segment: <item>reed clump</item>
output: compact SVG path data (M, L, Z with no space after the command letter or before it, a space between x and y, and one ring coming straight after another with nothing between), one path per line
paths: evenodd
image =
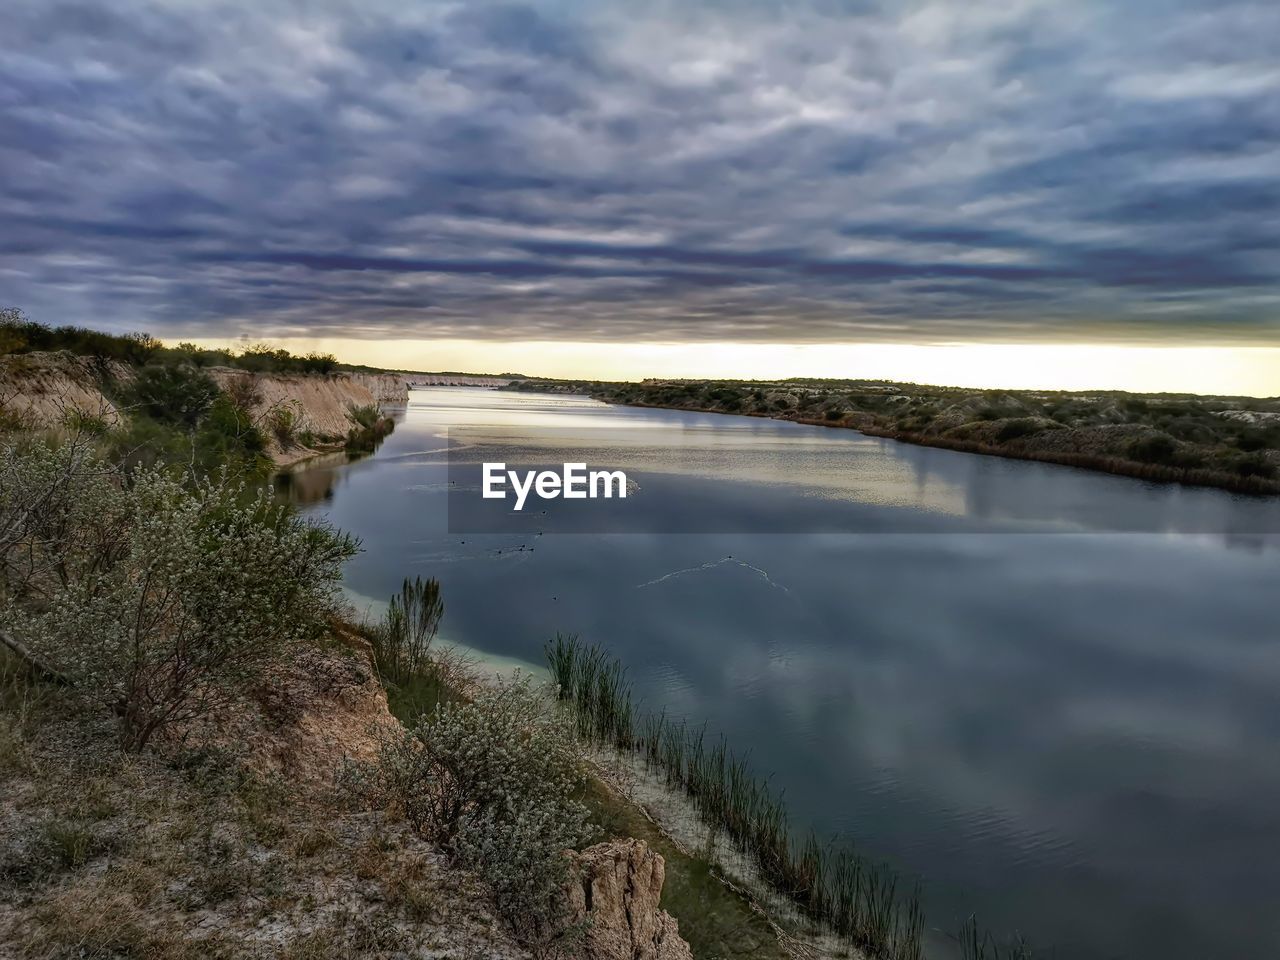
M896 873L849 848L836 848L811 833L801 843L793 836L782 794L752 772L745 756L732 751L723 738L708 744L705 728L692 729L661 714L639 714L621 664L597 645L583 643L577 636L558 635L546 644L546 658L560 698L571 708L579 734L597 743L640 755L650 767L661 770L670 786L683 791L707 821L722 829L757 866L766 880L811 918L825 924L852 946L883 960L921 960L923 916L918 886L902 892Z
M970 916L964 923L957 938L960 950L960 960L1033 960L1033 950L1022 937L1016 937L1006 943L998 943L990 933L981 930L974 916Z

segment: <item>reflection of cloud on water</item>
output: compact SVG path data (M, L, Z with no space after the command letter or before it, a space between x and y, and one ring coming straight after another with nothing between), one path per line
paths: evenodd
M773 580L767 571L744 561L729 556L693 567L685 568L671 572L652 580L637 585L636 589L641 589L659 584L668 580L685 575L710 570L727 564L744 568L754 573L766 581L770 586L780 590L790 596L791 592L787 587Z

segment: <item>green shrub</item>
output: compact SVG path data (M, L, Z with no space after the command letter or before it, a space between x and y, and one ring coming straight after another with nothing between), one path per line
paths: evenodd
M445 703L412 727L383 736L373 762L348 764L341 777L344 787L359 800L398 811L418 830L447 846L459 860L476 870L490 887L496 903L519 937L541 954L568 941L577 932L566 916L563 892L572 878L564 851L587 841L592 833L582 798L587 780L581 746L566 718L524 677L483 690L474 701Z
M64 422L68 429L96 437L106 437L111 431L112 427L103 416L92 414L79 410L73 409L66 414Z
M183 341L170 351L171 355L181 362L186 362L198 367L221 366L228 366L232 365L234 355L230 350L201 348L195 344Z
M1270 431L1256 428L1246 428L1236 435L1234 442L1237 448L1246 452L1255 452L1277 446L1277 436L1280 432L1273 427Z
M297 419L292 408L285 406L277 406L270 411L267 418L267 422L272 434L282 449L290 449L296 441L297 427Z
M372 452L383 438L394 430L394 422L390 417L385 417L376 405L365 405L349 407L348 415L354 425L349 432L346 441L345 448L350 453L365 453Z
M580 792L585 778L580 745L563 717L552 708L525 677L485 690L471 703L446 704L420 721L413 731L436 770L435 780L457 801L449 806L457 812L437 825L442 834L453 833L463 812L487 809L510 809L522 802L553 800L576 815L570 819L585 819L585 813L571 798Z
M318 635L335 604L334 594L343 562L356 551L352 539L306 522L272 501L267 490L248 500L241 486L206 480L187 487L152 469L126 475L79 447L57 448L38 442L23 448L10 444L0 451L0 570L11 602L3 611L3 626L84 696L117 716L125 748L142 749L159 731L245 697L249 680L298 642Z
M348 414L353 423L366 430L374 429L383 417L379 408L375 405L354 405L349 408Z
M1018 438L1034 434L1041 431L1042 426L1033 419L1027 418L1009 420L1002 424L996 435L996 440L1002 444Z
M210 473L226 467L231 473L242 472L250 476L264 475L270 465L265 456L266 443L262 434L246 411L235 404L228 394L220 394L215 400L196 434L196 456L198 464Z
M1131 446L1130 451L1133 458L1143 462L1157 464L1168 464L1175 458L1177 450L1176 442L1169 436L1161 432L1135 441Z
M1238 457L1234 462L1233 467L1236 473L1243 477L1256 477L1264 479L1271 479L1277 476L1277 467L1261 453L1253 453Z
M460 861L475 870L488 885L499 913L507 919L518 939L533 948L536 957L563 951L581 938L589 921L573 921L565 892L573 879L565 850L582 842L587 833L585 811L579 820L566 815L565 808L545 798L520 802L507 811L489 807L464 817L455 844Z
M17 308L0 308L0 343L6 348L4 352L67 351L79 355L96 356L133 364L147 363L161 348L160 341L146 333L112 334L81 327L67 326L52 328L29 319Z
M157 421L193 429L213 404L219 393L218 387L208 375L191 366L181 365L149 366L141 370L127 392L127 400Z

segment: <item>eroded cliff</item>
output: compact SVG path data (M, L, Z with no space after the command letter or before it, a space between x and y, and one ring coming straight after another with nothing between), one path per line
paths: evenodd
M408 383L399 375L352 372L321 374L262 373L217 366L204 371L246 411L267 439L267 452L278 465L291 464L344 441L357 422L351 413L362 408L384 408L408 402ZM61 352L0 356L0 412L22 426L38 429L63 425L76 420L94 420L114 428L129 418L128 402L123 399L136 375L135 369L123 363Z

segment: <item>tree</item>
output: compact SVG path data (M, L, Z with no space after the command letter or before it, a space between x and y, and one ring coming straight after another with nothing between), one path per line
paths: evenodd
M163 347L162 341L144 332L133 332L125 335L124 353L129 362L140 365L145 363L158 351Z
M0 355L21 351L27 344L27 339L24 332L24 328L28 322L20 309L13 307L0 308Z

